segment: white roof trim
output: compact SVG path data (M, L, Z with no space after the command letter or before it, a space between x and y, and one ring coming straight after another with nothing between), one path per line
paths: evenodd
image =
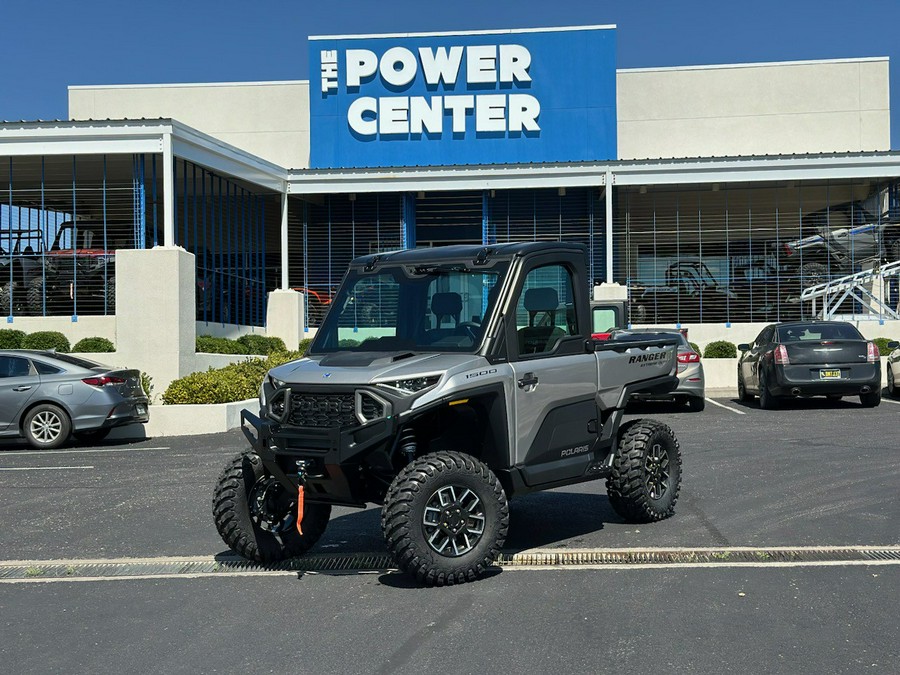
M345 35L323 35L309 36L308 41L321 40L351 39L404 38L437 37L496 35L572 31L607 30L616 28L616 24L606 25L570 26L515 29L505 29L466 31L403 33Z
M144 84L124 84L118 85L114 84L94 85L68 85L68 90L118 89L175 88L204 87L227 87L250 86L276 86L283 85L304 84L308 86L310 80L291 80L289 81L261 81L239 82L215 82L193 83L166 83Z
M851 63L890 61L888 56L882 57L868 57L810 60L741 63L731 64L721 64L677 66L617 69L617 73L633 73L666 71L724 69L782 66L800 66Z

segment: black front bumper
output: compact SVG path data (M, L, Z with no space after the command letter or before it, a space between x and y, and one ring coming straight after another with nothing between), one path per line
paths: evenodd
M363 506L372 499L362 467L362 459L378 451L388 449L395 437L397 424L394 418L376 420L365 425L349 429L329 428L303 428L284 425L258 416L245 409L241 411L242 431L270 473L290 489L296 490L301 480L298 462L302 465L306 499L315 502L355 506Z

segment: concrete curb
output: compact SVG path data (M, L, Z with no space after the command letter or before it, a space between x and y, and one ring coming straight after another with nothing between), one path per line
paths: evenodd
M240 413L244 408L254 411L258 408L258 399L250 399L241 401L223 404L157 405L150 405L150 421L144 425L139 424L120 427L113 430L109 436L113 439L153 438L160 437L221 433L240 426Z

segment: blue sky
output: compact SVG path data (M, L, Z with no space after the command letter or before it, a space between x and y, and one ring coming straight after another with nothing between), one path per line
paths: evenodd
M0 47L0 120L66 118L66 85L74 84L241 81L308 79L307 35L487 29L617 23L619 68L879 56L891 56L892 148L900 148L900 3L895 0L793 0L744 2L672 0L476 1L381 0L309 2L305 0L217 0L156 0L139 4L120 0L85 0L81 2L4 0Z

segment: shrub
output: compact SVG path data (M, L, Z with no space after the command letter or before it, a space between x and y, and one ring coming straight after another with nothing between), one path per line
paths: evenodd
M704 358L738 358L737 349L735 344L728 341L720 340L718 341L713 341L706 345L703 355Z
M298 351L301 355L305 355L309 348L312 342L312 338L308 338L300 341L298 347Z
M356 347L360 345L360 341L352 339L342 339L338 341L339 347L346 348L352 348Z
M245 346L240 342L226 338L206 335L196 337L196 351L204 353L227 354L247 354Z
M141 384L144 391L148 398L152 399L152 394L154 387L153 388L152 377L147 373L141 370L140 376L141 380Z
M18 349L22 348L23 341L26 335L23 331L12 329L0 329L0 349Z
M70 351L70 344L67 338L62 333L55 331L39 331L26 335L22 342L22 347L26 349L45 350L56 350L57 352L66 353Z
M693 342L689 342L689 344L694 351L698 354L702 354L702 352L698 344Z
M163 403L168 405L179 404L214 404L245 400L257 397L262 380L269 369L303 356L298 352L274 352L266 358L251 358L222 368L193 373L171 383L162 396Z
M261 335L247 334L237 339L237 342L243 346L245 353L254 355L258 354L265 355L278 351L282 352L286 351L286 347L282 339L277 337L270 337Z
M102 337L87 337L77 342L73 347L71 352L92 352L96 353L107 352L114 352L115 348L114 344L106 338Z
M883 337L877 337L872 340L877 346L881 355L884 356L888 355L892 350L887 347L888 343L894 340Z

